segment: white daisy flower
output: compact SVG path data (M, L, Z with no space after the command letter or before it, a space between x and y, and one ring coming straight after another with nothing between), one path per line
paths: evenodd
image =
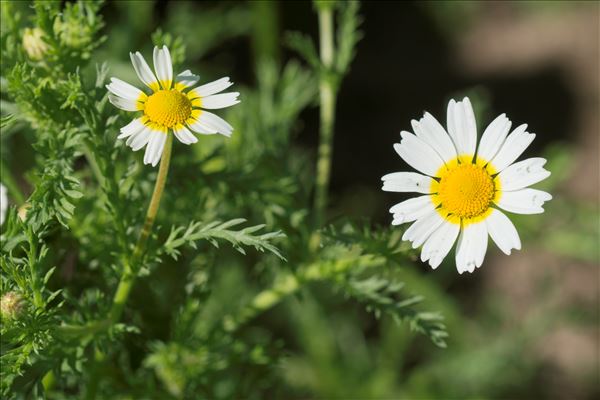
M142 113L122 129L118 139L126 139L126 144L136 151L146 146L144 164L155 166L160 160L166 140L167 134L171 131L179 141L187 145L197 142L197 137L193 134L221 134L229 137L234 128L220 117L205 110L225 108L239 103L239 92L219 93L234 84L227 77L193 88L200 78L187 70L174 77L170 54L167 46L161 48L155 47L153 56L154 72L149 67L141 53L130 53L132 64L139 78L153 93L149 94L117 78L111 78L111 83L106 86L109 91L109 102L123 110Z
M503 114L494 119L485 130L477 148L477 134L475 117L469 99L465 97L462 101L449 101L447 112L447 132L433 116L426 112L419 121L411 120L414 133L401 131L401 141L393 146L403 160L420 172L397 172L383 176L383 190L397 192L414 192L423 194L395 205L389 210L393 215L393 225L414 222L403 235L403 239L412 242L413 248L422 246L421 261L428 261L432 268L437 268L449 252L458 238L456 253L456 266L459 273L472 272L482 265L488 244L488 234L504 253L510 254L512 248L520 251L521 245L519 235L511 221L500 209L519 214L535 214L544 212L542 205L553 197L548 193L527 187L547 178L551 173L543 168L546 160L542 158L532 158L514 163L536 136L532 133L528 133L526 124L520 125L509 134L512 122Z
M8 203L7 190L5 186L1 183L0 184L0 226L4 223L8 207Z

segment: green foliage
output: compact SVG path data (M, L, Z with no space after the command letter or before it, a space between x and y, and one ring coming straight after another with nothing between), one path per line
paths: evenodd
M246 254L243 246L249 247L253 247L257 250L263 252L268 251L274 254L284 261L286 261L277 248L269 242L274 239L285 237L281 232L271 232L257 235L256 232L264 228L265 224L244 228L238 231L230 229L247 221L245 219L239 218L222 223L215 221L205 224L198 222L192 222L186 227L182 227L172 228L171 232L164 245L164 251L176 260L180 254L178 248L186 244L196 249L196 242L200 240L206 240L216 247L219 247L217 239L222 239L230 242L233 247L242 254Z
M390 233L384 232L371 233L370 229L357 227L351 224L347 224L338 229L332 227L326 240L328 244L326 254L336 261L324 270L336 272L324 274L335 283L336 288L348 297L352 298L365 305L366 309L379 318L383 315L389 316L397 323L407 322L411 330L425 335L429 338L439 347L446 347L445 339L448 335L445 326L442 322L443 318L439 313L420 310L418 305L425 299L421 296L404 294L405 284L387 272L386 264L393 264L393 253L407 254L406 250L402 251L398 243L399 237L397 232ZM306 275L310 277L312 273L309 268ZM348 243L360 243L360 247L356 244L349 245ZM343 265L350 264L349 268Z
M335 356L321 358L304 332L308 325L329 327L323 311L331 307L334 324L339 315L333 302L340 301L362 314L342 324L360 337L362 320L379 327L394 322L428 339L427 348L445 347L447 335L437 309L412 286L420 277L403 276L415 252L400 240L402 232L344 220L324 227L312 225L310 208L315 182L312 154L294 144L295 135L302 129L301 114L317 104L318 82L326 77L338 83L349 70L360 36L358 2L340 2L335 6L338 18L337 47L332 68L322 67L313 45L298 33L290 35L292 45L309 61L309 68L292 59L283 65L265 58L256 64L256 83L250 87L238 86L243 102L224 115L235 128L233 138L202 136L195 146L175 144L167 185L144 255L136 244L157 172L141 163L141 157L115 138L132 116L109 105L105 87L109 74L120 78L128 52L137 49L104 46L102 2L38 2L29 7L18 2L2 2L2 181L10 182L10 209L0 237L2 274L0 295L15 293L22 297L17 318L2 319L2 396L63 398L257 398L288 397L297 390L289 376L294 359L306 353L316 372L333 365ZM163 29L144 25L111 26L105 34L129 37L143 36L147 48L151 31L153 44L169 46L175 64L198 73L219 77L232 71L191 67L191 62L229 39L250 34L247 6L226 4L194 16L191 2L175 2ZM121 284L136 279L134 288L122 303L123 315L113 320ZM115 2L114 8L129 15L136 13L137 6ZM313 396L335 392L315 384ZM332 347L340 339L332 332ZM344 377L339 372L330 381Z
M252 27L251 11L246 7L236 7L231 4L225 4L221 7L205 7L200 14L194 7L192 3L182 2L172 9L164 26L168 32L172 32L175 37L181 37L188 50L188 58L197 59L207 54L214 48L230 40L247 35ZM137 6L133 4L129 6L137 11Z
M0 128L4 128L10 126L10 124L14 121L13 119L13 115L10 115L10 114L0 118Z
M416 332L424 334L429 337L434 343L440 347L446 347L445 339L448 335L442 322L443 318L439 313L419 312L412 307L424 299L419 296L415 296L400 300L398 298L401 291L405 285L400 282L396 282L375 276L364 279L352 279L348 282L342 282L343 289L348 296L355 298L362 303L366 304L367 310L373 311L378 318L384 313L388 314L398 323L405 321L409 322L410 328Z
M298 52L315 71L329 79L333 83L334 89L339 86L343 77L348 73L351 63L355 57L356 47L362 37L362 33L359 28L362 22L359 12L359 1L353 1L327 2L315 2L317 8L322 7L328 8L332 7L336 9L339 22L334 49L333 65L329 66L322 65L312 40L307 35L297 32L288 33L286 37L286 42L288 46Z
M302 33L298 32L289 32L286 37L286 41L288 46L298 52L313 69L318 70L322 68L318 53L310 37Z
M335 69L338 74L343 76L348 73L351 63L355 56L356 52L356 46L362 37L362 33L359 29L362 19L359 14L359 1L348 1L346 2L340 2L339 21L339 28L337 32L337 55L335 61Z
M57 302L61 289L51 291L47 285L55 270L55 267L48 268L48 248L31 229L18 219L13 212L7 221L6 236L3 235L1 243L2 251L0 258L0 266L2 271L1 290L3 302L9 292L21 297L18 315L8 316L3 313L0 331L2 346L1 358L3 367L0 374L0 389L4 396L11 392L11 387L16 377L22 374L24 368L37 362L43 362L53 351L52 347L57 345L53 332L55 331L58 321L57 312L63 304Z
M185 59L186 47L181 37L179 36L174 38L170 33L164 33L159 27L151 36L153 44L160 47L165 46L169 47L170 54L172 59L173 67L176 71L178 69Z
M106 39L98 34L104 25L98 11L102 5L102 1L95 0L86 2L68 3L61 10L59 2L45 1L36 1L34 5L36 16L35 24L45 33L44 41L48 44L49 48L44 56L45 61L65 65L80 65L85 61L90 59L94 50Z

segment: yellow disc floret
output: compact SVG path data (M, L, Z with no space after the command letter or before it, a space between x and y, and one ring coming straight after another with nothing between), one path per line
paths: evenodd
M487 215L490 210L490 206L496 195L496 188L490 169L480 163L475 164L464 158L452 162L441 168L438 174L439 180L435 185L434 190L438 193L434 198L435 202L440 205L438 209L445 218L452 222L473 222Z
M183 124L190 117L192 110L192 105L189 99L183 94L176 90L160 90L149 96L145 103L144 109L144 113L150 121L164 127L171 128L179 124Z

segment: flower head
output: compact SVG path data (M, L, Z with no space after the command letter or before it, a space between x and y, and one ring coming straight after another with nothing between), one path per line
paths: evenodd
M22 43L25 50L30 59L38 61L42 59L48 50L48 44L44 40L44 32L40 28L36 27L34 28L25 28L23 36Z
M3 318L10 319L17 319L23 310L24 306L24 301L22 296L18 293L13 291L9 291L4 294L0 299L0 314Z
M383 176L383 190L398 192L417 192L425 195L412 198L395 205L389 210L393 215L392 225L414 222L403 235L403 240L411 241L414 248L422 246L421 261L428 261L432 268L437 268L449 252L458 238L455 263L459 273L471 272L482 265L487 250L488 234L504 253L510 254L511 249L521 249L520 238L513 224L500 209L519 214L534 214L543 212L542 204L553 197L548 193L527 187L547 178L551 173L543 168L546 160L542 158L531 158L514 163L535 138L535 134L527 133L527 124L520 125L510 133L511 121L503 114L497 117L484 131L478 146L476 124L471 104L467 97L458 102L451 100L448 105L447 116L447 132L433 116L426 112L419 121L412 120L413 133L401 131L401 142L394 145L396 151L404 161L420 172L397 172Z
M161 157L167 135L171 133L181 142L188 145L198 140L194 134L221 134L229 137L233 130L232 126L218 116L205 110L225 108L239 103L239 92L219 93L234 84L227 77L193 88L200 78L187 70L174 77L170 54L167 47L163 45L162 50L155 46L153 55L154 73L140 53L130 53L131 60L138 77L150 89L145 92L117 78L111 78L111 83L106 86L109 91L109 101L118 108L140 114L133 121L121 129L118 139L126 139L126 145L137 151L146 146L144 164L156 165Z

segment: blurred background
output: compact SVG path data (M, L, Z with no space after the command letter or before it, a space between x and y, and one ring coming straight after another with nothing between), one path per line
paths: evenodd
M400 275L407 285L427 298L429 306L444 313L450 336L447 349L437 348L389 321L377 322L358 306L317 287L311 296L291 299L260 317L260 324L270 330L274 341L287 350L284 359L275 368L283 383L272 395L281 398L385 398L600 399L599 250L599 89L599 2L556 1L512 2L369 2L361 3L363 39L359 42L355 59L339 93L332 169L330 222L348 216L386 226L390 224L389 207L405 198L399 194L382 192L380 179L385 173L409 169L392 149L402 130L410 130L410 121L428 111L444 123L448 99L469 95L476 109L479 133L499 113L506 113L516 126L525 122L538 137L523 157L546 156L552 177L540 186L554 195L543 215L511 216L523 239L523 250L507 257L491 244L484 266L474 274L458 276L451 257L435 272L417 260ZM110 63L111 75L136 83L127 54L135 49L150 55L150 35L158 29L180 37L186 48L184 67L200 73L203 81L227 74L242 88L257 86L256 66L266 61L282 64L298 56L282 43L285 31L307 32L318 44L317 16L310 1L270 2L108 1L103 9L107 39L92 61ZM314 158L318 141L319 116L315 98L313 105L303 110L294 126L293 146Z

